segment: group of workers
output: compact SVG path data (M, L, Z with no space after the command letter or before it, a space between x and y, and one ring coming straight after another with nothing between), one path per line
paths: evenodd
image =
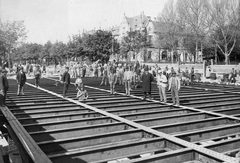
M151 92L153 79L156 78L157 85L159 90L160 101L167 103L166 94L166 89L171 90L173 105L179 105L179 98L178 93L180 89L181 82L174 69L168 71L167 67L163 72L160 67L154 68L154 72L147 66L143 65L143 66L138 63L132 64L124 64L126 65L119 64L112 62L108 62L110 63L104 65L103 68L101 84L99 85L107 85L109 82L110 90L110 95L115 94L115 86L117 83L125 86L125 95L130 97L131 90L138 87L142 87L143 95L142 100L146 100L146 98L152 99ZM80 101L88 99L88 93L84 88L82 80L80 75L78 75L76 80L75 85L78 91L77 93L77 97ZM59 80L64 84L63 89L63 97L67 97L66 96L70 81L71 76L69 72L69 67L66 67L64 72Z

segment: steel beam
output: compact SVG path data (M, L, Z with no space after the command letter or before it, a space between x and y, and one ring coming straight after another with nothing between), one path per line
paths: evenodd
M128 124L137 128L140 128L145 131L153 134L159 136L163 137L168 140L173 141L178 143L183 144L187 147L193 148L196 151L201 152L207 155L216 157L225 161L230 162L237 162L237 160L230 157L227 157L218 153L216 153L210 150L205 149L193 144L182 140L175 137L161 132L157 132L156 130L153 130L144 126L141 125L127 120L111 114L98 109L75 101L70 99L68 99L68 100L78 104L82 106L86 107L93 110L93 111L100 112L105 115L113 118ZM45 90L45 91L50 93L49 91ZM56 96L60 96L58 95L56 94Z

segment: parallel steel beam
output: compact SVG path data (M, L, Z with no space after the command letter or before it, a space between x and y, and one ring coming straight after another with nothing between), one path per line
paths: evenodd
M233 158L223 155L220 154L211 150L206 149L198 146L194 144L188 142L177 138L173 136L157 131L141 125L122 118L112 114L87 105L76 101L71 99L66 99L68 100L75 103L85 107L93 110L94 111L99 112L107 116L112 117L112 118L130 125L130 126L134 126L135 128L139 128L146 132L151 133L154 135L162 137L168 140L173 141L177 143L182 144L187 147L191 148L198 152L200 152L212 157L212 156L223 160L223 161L230 162L238 162L238 160L234 158ZM62 97L57 94L55 94L56 96L60 97ZM44 90L45 91L50 93L50 91ZM51 93L53 93L52 91Z

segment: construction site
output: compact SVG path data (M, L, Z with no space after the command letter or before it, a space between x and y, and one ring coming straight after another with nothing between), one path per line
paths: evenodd
M2 139L7 139L8 145L1 147L0 163L5 163L14 158L16 163L117 163L121 162L132 163L239 163L240 147L240 112L239 108L240 104L240 90L239 86L204 83L194 83L193 85L181 87L180 94L180 106L175 106L171 105L171 97L170 92L167 92L167 103L160 103L158 91L156 84L152 83L152 93L153 99L148 99L142 102L142 92L141 88L132 90L131 95L127 97L124 93L124 86L116 85L116 95L109 95L109 86L99 86L101 79L89 78L82 78L85 85L85 89L89 92L89 97L86 101L80 102L76 99L76 88L71 84L66 98L62 98L62 84L54 85L56 79L55 77L41 79L40 87L35 87L34 83L34 79L28 79L25 88L25 96L16 96L17 85L15 80L9 78L9 90L8 97L6 101L6 107L1 107L0 119L1 123Z

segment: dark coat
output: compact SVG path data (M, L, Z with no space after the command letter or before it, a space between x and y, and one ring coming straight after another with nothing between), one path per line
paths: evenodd
M25 84L26 80L26 76L24 72L21 73L19 72L18 71L16 79L18 84L23 85Z
M68 72L64 72L62 78L63 83L67 84L68 86L70 83L70 74Z
M0 90L4 90L3 91L5 90L5 86L4 77L3 75L0 75Z
M151 92L151 82L153 82L153 77L151 73L146 74L145 71L143 75L142 74L142 79L143 83L142 84L142 88L143 92Z
M9 87L8 81L7 77L3 75L4 89L4 91L8 91Z

